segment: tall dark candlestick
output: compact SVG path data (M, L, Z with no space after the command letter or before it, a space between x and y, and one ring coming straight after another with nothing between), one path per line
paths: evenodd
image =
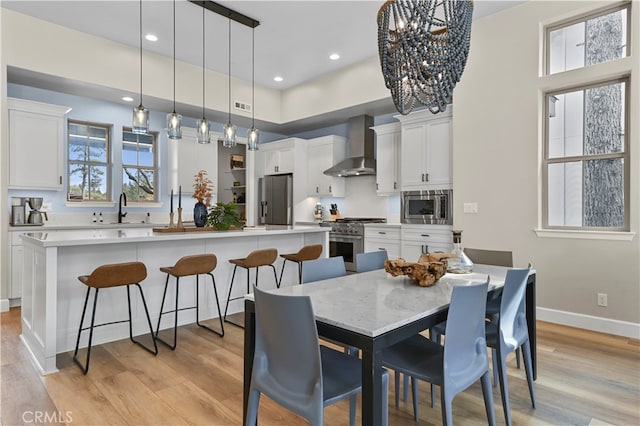
M173 213L173 189L171 190L170 203L170 212Z
M178 207L181 208L181 184L179 187L179 194Z

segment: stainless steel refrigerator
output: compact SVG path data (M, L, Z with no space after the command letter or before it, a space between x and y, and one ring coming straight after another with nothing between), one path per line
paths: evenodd
M258 215L260 224L287 225L292 225L293 219L292 195L293 191L292 174L280 175L266 176L260 179L259 186L259 196L260 202Z

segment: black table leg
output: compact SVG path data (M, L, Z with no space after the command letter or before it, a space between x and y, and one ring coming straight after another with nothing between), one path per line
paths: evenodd
M387 403L382 400L382 356L380 350L362 350L362 379L363 383L362 396L362 425L382 425L382 403Z
M532 360L533 379L537 380L537 364L536 323L536 277L534 273L528 277L526 292L526 316L528 329Z
M254 303L253 301L245 300L245 307L244 316L245 320L244 329L244 364L243 387L243 424L246 424L247 410L252 370L255 348L255 316Z

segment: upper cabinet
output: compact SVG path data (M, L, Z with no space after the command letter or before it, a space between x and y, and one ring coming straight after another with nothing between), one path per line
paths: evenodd
M27 189L62 190L63 174L63 156L65 144L64 137L65 116L72 108L23 100L21 99L8 98L9 132L9 178L8 187L12 189Z
M294 169L294 145L292 140L289 139L269 144L261 145L261 148L264 152L263 158L264 163L263 167L264 175L272 175L293 173Z
M181 186L183 194L193 194L194 176L201 170L205 170L208 174L209 178L213 181L213 193L217 195L218 147L217 139L223 135L211 134L211 143L207 144L201 144L197 142L196 129L183 127L182 132L182 139L176 140L168 140L169 153L168 158L169 185L168 192L173 188L175 192Z
M307 195L312 197L325 196L343 197L345 194L345 178L327 176L323 172L346 158L346 139L340 136L330 135L309 140L307 147L307 172L308 176L307 185Z
M401 159L400 186L402 191L437 189L450 189L452 185L452 117L450 111L434 115L427 110L421 110L405 116L396 116L401 122L401 146L400 153Z
M377 169L376 174L376 190L378 195L389 195L400 191L400 178L399 174L400 166L400 156L401 126L399 122L376 126L372 128L376 134L376 165Z

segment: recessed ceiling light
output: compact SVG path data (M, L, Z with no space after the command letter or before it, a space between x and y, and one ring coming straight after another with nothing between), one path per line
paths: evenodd
M131 102L135 100L131 97L127 96L124 96L120 99L124 100L122 101Z
M279 76L275 76L277 77L274 77L274 81L278 82L282 82L283 81L283 77Z
M332 60L336 60L340 59L340 55L336 53L334 53L329 56L329 58Z
M158 37L154 34L153 34L150 33L145 35L145 39L152 42L156 42L158 39Z

